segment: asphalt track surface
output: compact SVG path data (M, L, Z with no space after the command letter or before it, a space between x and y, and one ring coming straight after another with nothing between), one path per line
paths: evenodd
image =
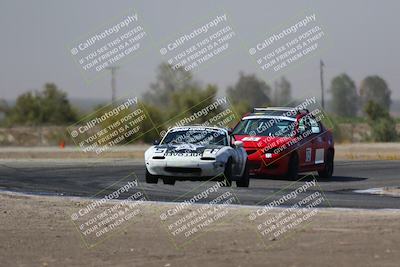
M188 199L214 185L215 182L184 181L176 182L175 186L165 185L161 181L157 184L145 184L144 179L145 168L143 162L124 159L120 160L33 160L0 161L0 190L47 195L57 195L99 198L118 189L128 181L137 177L140 185L149 200L154 201L180 202ZM400 208L400 197L355 193L354 190L387 187L398 187L400 183L400 161L336 161L334 176L330 179L321 179L315 174L317 185L308 191L317 191L323 194L326 200L319 207L362 208L373 209L389 208L396 209ZM220 189L219 193L229 191L234 193L241 205L264 205L281 198L301 186L307 181L313 181L313 175L302 176L301 181L290 181L280 178L258 179L251 179L249 188L237 188L235 184L229 188L225 187ZM289 206L296 202L293 198L281 205ZM203 199L198 202L209 202L209 199ZM124 199L124 193L119 198Z

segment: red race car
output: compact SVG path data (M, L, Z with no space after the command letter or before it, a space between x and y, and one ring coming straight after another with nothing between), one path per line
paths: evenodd
M246 114L230 133L237 141L242 141L245 149L248 155L250 174L263 177L268 176L285 176L289 179L295 180L298 176L298 173L305 172L317 171L320 177L328 178L332 177L334 165L334 143L331 131L324 127L321 121L325 115L318 109L311 112L305 109L291 108L255 108L252 113Z

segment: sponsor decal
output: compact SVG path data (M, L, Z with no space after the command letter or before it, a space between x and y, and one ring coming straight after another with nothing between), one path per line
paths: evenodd
M190 153L184 152L186 153L174 152L169 152L165 154L165 156L178 157L197 157L202 156L202 153Z

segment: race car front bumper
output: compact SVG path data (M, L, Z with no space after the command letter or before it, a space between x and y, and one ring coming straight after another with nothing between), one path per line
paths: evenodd
M248 159L250 171L250 175L259 176L282 176L286 174L288 170L289 159L288 155L276 154L268 154L268 155L260 153L258 151L254 153L249 155L248 154Z
M153 175L162 176L167 176L179 178L180 177L184 178L209 177L213 177L221 174L224 172L225 164L222 162L217 162L214 160L201 160L197 161L181 160L154 159L151 159L146 161L146 167L149 173Z

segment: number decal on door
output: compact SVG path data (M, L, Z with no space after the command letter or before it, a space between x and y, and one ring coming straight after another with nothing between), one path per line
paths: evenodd
M306 148L306 157L305 161L308 162L312 161L311 160L311 157L312 149L313 148L310 147Z

